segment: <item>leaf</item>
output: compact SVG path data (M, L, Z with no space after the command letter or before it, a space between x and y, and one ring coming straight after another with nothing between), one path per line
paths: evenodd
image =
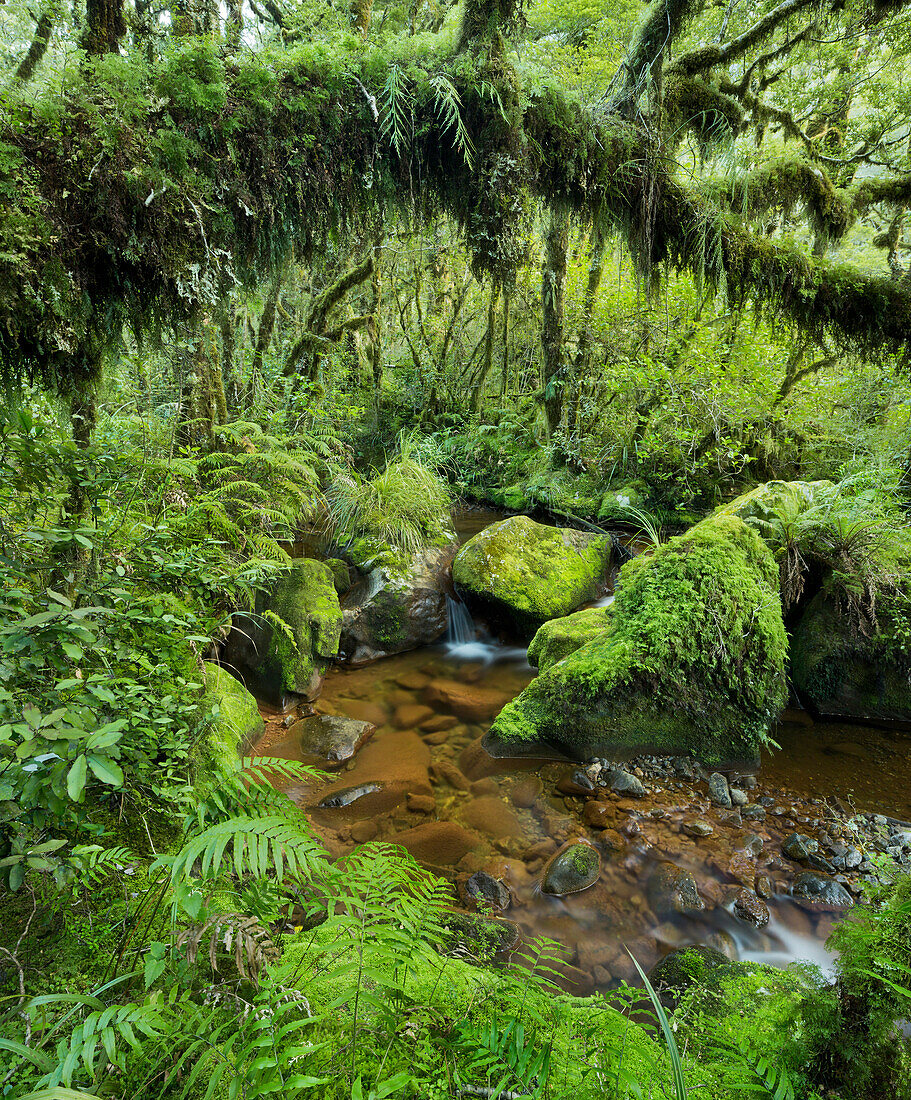
M98 756L91 752L88 757L88 762L93 772L99 780L109 785L118 787L123 785L124 777L121 767L109 758Z
M0 1050L7 1050L30 1062L43 1072L50 1072L54 1067L54 1060L42 1052L33 1049L15 1041L0 1037Z
M85 755L81 753L70 767L67 777L67 793L72 801L79 802L85 787L88 761Z

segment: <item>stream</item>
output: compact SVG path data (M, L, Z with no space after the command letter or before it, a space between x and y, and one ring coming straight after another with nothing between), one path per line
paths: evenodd
M788 712L773 735L781 748L766 753L749 800L765 806L765 819L747 819L711 805L700 777L642 775L648 794L638 800L597 791L600 819L572 778L578 767L557 761L492 760L479 746L493 716L533 678L525 649L491 637L460 602L450 601L450 631L442 642L356 669L334 668L326 677L315 711L372 722L378 729L357 755L327 781L283 787L305 809L333 856L374 838L403 845L422 863L451 880L465 903L468 877L482 870L508 887L508 908L502 915L517 926L523 940L544 936L562 946L561 985L579 995L636 979L627 947L646 969L674 947L707 942L731 957L783 966L798 958L828 969L833 961L824 944L841 911L794 902L788 889L796 867L781 854L782 840L795 831L815 833L856 812L880 813L905 820L911 817L911 762L907 736L892 730L812 721L805 712ZM598 882L582 892L558 898L540 892L541 868L562 844L575 837L589 838L602 856ZM666 902L654 888L655 874L671 865L694 878L702 908ZM300 758L281 714L266 714L267 727L257 753ZM734 916L733 900L744 887L764 898L771 918L762 928ZM459 519L462 541L501 516L475 512ZM707 835L689 835L695 821Z

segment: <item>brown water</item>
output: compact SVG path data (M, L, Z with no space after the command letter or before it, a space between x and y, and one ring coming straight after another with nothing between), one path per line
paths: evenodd
M286 793L305 809L333 855L373 838L403 845L423 863L451 880L463 903L468 876L482 869L509 886L512 900L506 918L516 923L523 939L543 935L563 945L563 984L579 994L636 978L626 947L647 967L673 947L709 941L742 958L758 958L781 966L797 956L828 965L824 946L834 915L794 905L786 895L797 868L780 856L781 843L792 831L836 830L830 812L876 811L903 819L911 818L911 739L897 732L856 726L812 723L805 714L790 715L775 734L781 748L766 755L752 799L764 794L775 799L764 822L729 820L708 802L705 783L666 780L639 801L599 791L603 829L589 826L585 798L566 785L573 768L563 761L493 761L479 746L493 716L532 679L523 649L471 640L428 647L355 670L335 669L328 674L316 710L371 722L378 730L357 756L326 782L289 787ZM568 839L588 838L600 851L603 865L597 883L585 891L558 899L541 893L540 880L545 861ZM648 877L663 860L693 873L705 908L687 913L655 911L648 897ZM762 877L772 920L761 932L732 916L731 905L740 888L757 886ZM257 749L261 754L300 755L276 715ZM463 541L501 516L479 509L457 517ZM696 841L682 831L683 823L708 822L714 832ZM319 806L328 797L353 790L360 795L343 805Z

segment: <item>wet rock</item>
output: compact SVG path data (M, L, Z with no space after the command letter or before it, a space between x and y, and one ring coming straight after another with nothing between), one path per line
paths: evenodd
M432 642L442 636L448 628L445 577L455 546L435 547L419 551L409 558L373 540L358 539L344 550L365 577L348 592L343 601L340 651L347 663L357 667L391 654L404 652Z
M610 779L610 787L615 793L622 794L628 797L640 798L645 796L646 792L644 786L638 778L628 772L621 770L611 772Z
M742 807L741 812L742 819L756 821L763 821L766 817L766 811L763 806L756 804L749 804Z
M512 809L498 797L487 796L474 799L465 805L461 812L462 819L467 826L485 834L496 840L519 838L523 833L523 826Z
M728 932L722 929L716 929L706 938L706 946L710 947L722 953L725 957L731 961L737 961L739 957L739 952L733 936Z
M553 856L544 867L541 878L541 892L555 896L562 896L585 890L597 881L601 864L600 857L595 847L585 840L575 840L568 843Z
M828 875L813 871L805 871L798 875L792 884L791 893L794 898L837 907L847 907L853 905L853 899L844 886L835 879Z
M562 794L580 797L586 796L595 790L595 784L585 771L581 769L572 769L564 773L557 782L557 790Z
M478 849L482 846L480 839L454 822L444 821L437 821L423 824L396 834L394 838L395 843L410 852L418 861L438 866L454 866L468 853Z
M771 899L775 892L773 883L770 877L764 874L758 874L755 878L754 885L755 891L760 898L765 899Z
M682 913L703 910L705 907L692 874L668 861L658 863L648 879L646 890L650 906L655 914L660 916L672 912Z
M762 838L754 833L749 833L742 838L740 843L742 848L757 858L762 853L764 845Z
M510 695L498 689L451 680L441 679L433 682L425 689L423 697L426 702L470 722L481 722L493 718L510 699Z
M397 686L408 691L419 691L426 687L431 681L431 677L416 669L412 669L403 673L395 678L395 682Z
M537 777L531 776L517 782L510 792L510 799L517 808L531 808L543 792L543 782Z
M819 854L819 843L814 839L798 833L792 833L785 841L782 846L782 850L787 857L795 862L820 870L828 872L833 869L829 861Z
M458 723L458 719L453 715L444 715L434 714L434 715L420 722L419 727L421 731L428 733L439 733L448 731L454 728Z
M713 827L707 822L703 820L697 819L698 820L685 821L681 827L682 831L688 836L695 838L701 838L711 835L714 831Z
M732 807L732 802L728 783L723 774L715 772L710 775L708 783L709 787L709 797L713 804L719 807L728 808Z
M608 852L615 853L622 852L627 846L627 841L616 829L608 828L603 832L599 838L603 849Z
M297 722L289 729L288 742L298 748L303 762L332 769L337 768L353 757L372 736L377 728L372 724L354 719L325 715L308 717ZM281 757L281 746L276 746L270 753Z
M412 812L430 814L434 812L436 808L436 803L434 797L427 795L418 795L409 793L406 799L407 808Z
M388 712L381 704L362 700L345 700L343 707L346 716L355 719L369 723L377 727L385 725L389 718Z
M456 790L467 791L471 788L471 783L465 775L450 761L439 761L431 767L431 773L438 782L444 782Z
M592 828L605 829L613 825L615 814L614 806L610 803L593 800L586 802L583 812L583 821Z
M762 900L753 892L747 889L743 889L737 895L734 901L733 908L734 915L757 928L763 928L769 923L770 915L768 908Z
M375 821L371 820L365 820L353 823L351 827L351 835L353 840L357 843L366 843L374 839L378 833L378 827Z
M493 919L474 914L453 912L444 915L441 921L446 931L441 953L477 961L491 960L494 956L513 950L519 940L520 930L514 922L500 918Z
M748 797L744 791L733 787L729 787L729 795L732 805L738 807L743 807L747 805L748 801Z
M476 903L503 912L509 909L512 903L512 897L508 887L502 880L495 878L483 870L475 873L470 877L465 885L465 894Z
M470 790L471 794L477 797L490 796L499 796L499 784L492 778L488 777L472 782L470 786Z
M318 824L336 827L339 820L355 820L385 812L405 803L407 794L433 796L429 774L430 750L416 733L409 731L392 731L370 740L353 759L353 769L321 793L326 799L347 788L360 785L373 785L373 791L352 805L328 811L320 804L313 808L314 819Z
M722 824L729 826L738 826L742 825L742 817L738 809L723 810L718 813L718 821Z

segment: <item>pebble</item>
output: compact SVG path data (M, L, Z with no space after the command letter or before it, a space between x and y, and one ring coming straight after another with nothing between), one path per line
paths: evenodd
M711 835L714 831L713 827L705 821L698 820L684 822L681 828L684 833L689 836L695 838L705 837Z

